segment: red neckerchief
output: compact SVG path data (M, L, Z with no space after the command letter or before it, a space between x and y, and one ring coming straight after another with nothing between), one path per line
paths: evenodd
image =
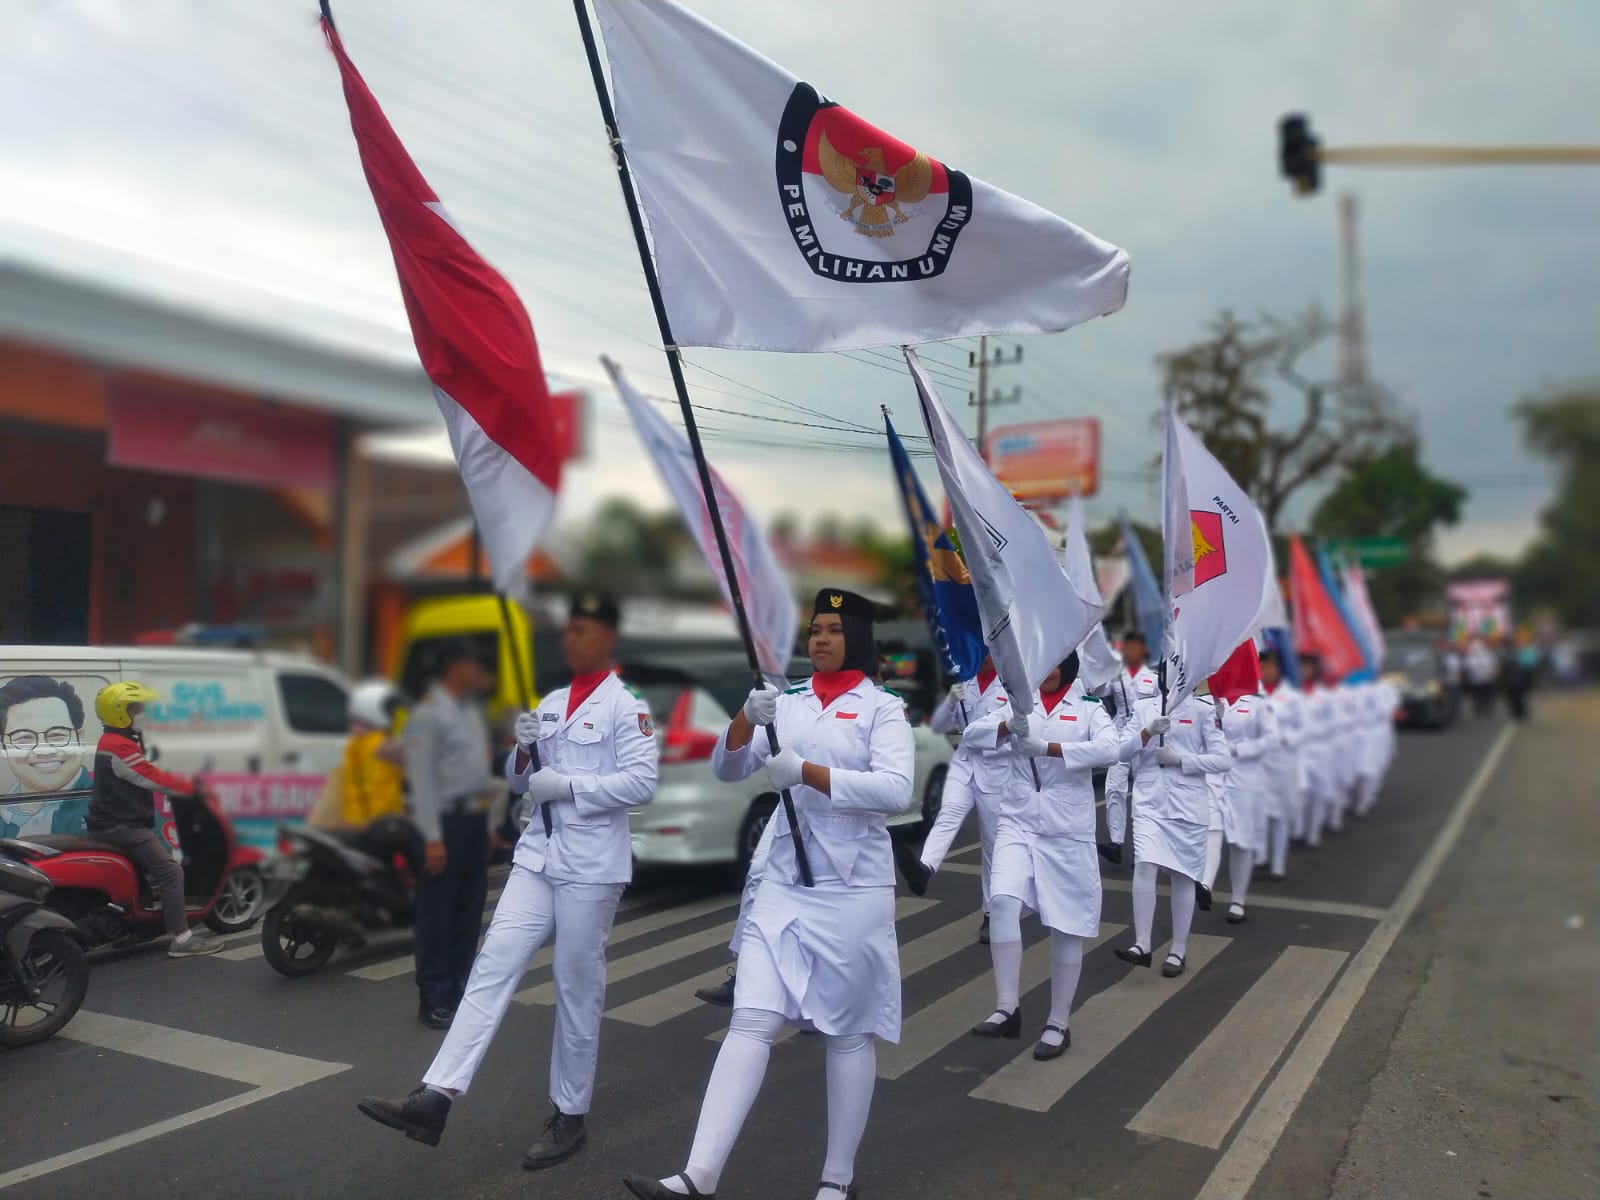
M1139 667L1130 667L1127 668L1129 677L1132 678L1136 677L1144 668L1143 666Z
M996 677L996 669L992 666L981 668L977 676L977 681L980 691L986 691Z
M845 670L836 672L814 673L812 677L813 691L824 709L837 698L847 692L865 679L864 672L857 670Z
M610 668L599 671L586 673L575 676L570 685L568 704L566 714L568 718L583 704L612 672Z
M1041 692L1041 700L1047 713L1052 713L1057 705L1070 691L1070 684L1055 692Z

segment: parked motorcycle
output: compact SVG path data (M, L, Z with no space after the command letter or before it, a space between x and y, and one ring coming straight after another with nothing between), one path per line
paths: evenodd
M279 856L267 870L273 901L262 921L262 948L268 964L287 977L305 976L322 968L340 946L360 947L372 931L411 928L415 915L415 886L421 851L420 839L412 823L399 817L384 817L359 832L333 832L306 827L279 827Z
M128 946L164 935L165 931L158 891L122 850L91 835L38 834L10 840L11 849L47 876L55 889L48 905L74 923L84 945L91 949ZM192 797L169 797L184 873L185 904L190 925L201 920L214 931L225 934L244 931L257 921L264 896L261 851L238 843L230 823L213 796L203 789Z
M0 839L0 1047L17 1047L41 1041L59 1032L75 1015L88 992L89 964L72 922L43 906L51 893L50 880L43 872L11 856L17 852L8 848L9 839Z

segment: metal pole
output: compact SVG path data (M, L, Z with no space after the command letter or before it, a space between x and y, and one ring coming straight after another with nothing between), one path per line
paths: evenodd
M1416 144L1396 144L1313 149L1312 153L1320 162L1362 166L1413 167L1472 165L1600 165L1600 146L1571 146L1483 147Z
M624 149L617 126L585 0L573 0L598 101L662 341L700 481L710 523L715 537L734 615L751 670L758 684L764 681L739 586L738 578L684 377L679 351L674 341ZM781 792L781 803L793 842L797 868L803 886L814 887L814 879L804 847L791 794L786 788ZM765 726L770 748L775 753L780 748L774 724Z

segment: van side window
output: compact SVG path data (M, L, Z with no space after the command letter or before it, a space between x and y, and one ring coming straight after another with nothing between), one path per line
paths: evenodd
M342 734L348 731L348 696L344 689L331 680L321 675L283 672L278 675L279 689L288 724L293 731L304 733Z

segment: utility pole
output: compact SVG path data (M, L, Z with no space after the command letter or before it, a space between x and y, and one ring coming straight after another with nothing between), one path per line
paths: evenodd
M1364 387L1368 381L1367 351L1360 283L1360 269L1358 245L1358 203L1354 193L1346 192L1339 196L1338 205L1341 239L1343 308L1340 325L1339 382L1345 388L1356 389Z
M984 461L988 462L986 443L988 406L1021 402L1021 386L1015 386L1007 393L990 395L988 388L988 373L990 368L1017 365L1023 360L1023 349L1020 344L1013 347L1010 356L997 347L991 357L987 345L987 336L982 336L978 352L969 353L969 367L976 367L978 374L978 387L975 393L969 392L969 406L977 406L977 448Z

